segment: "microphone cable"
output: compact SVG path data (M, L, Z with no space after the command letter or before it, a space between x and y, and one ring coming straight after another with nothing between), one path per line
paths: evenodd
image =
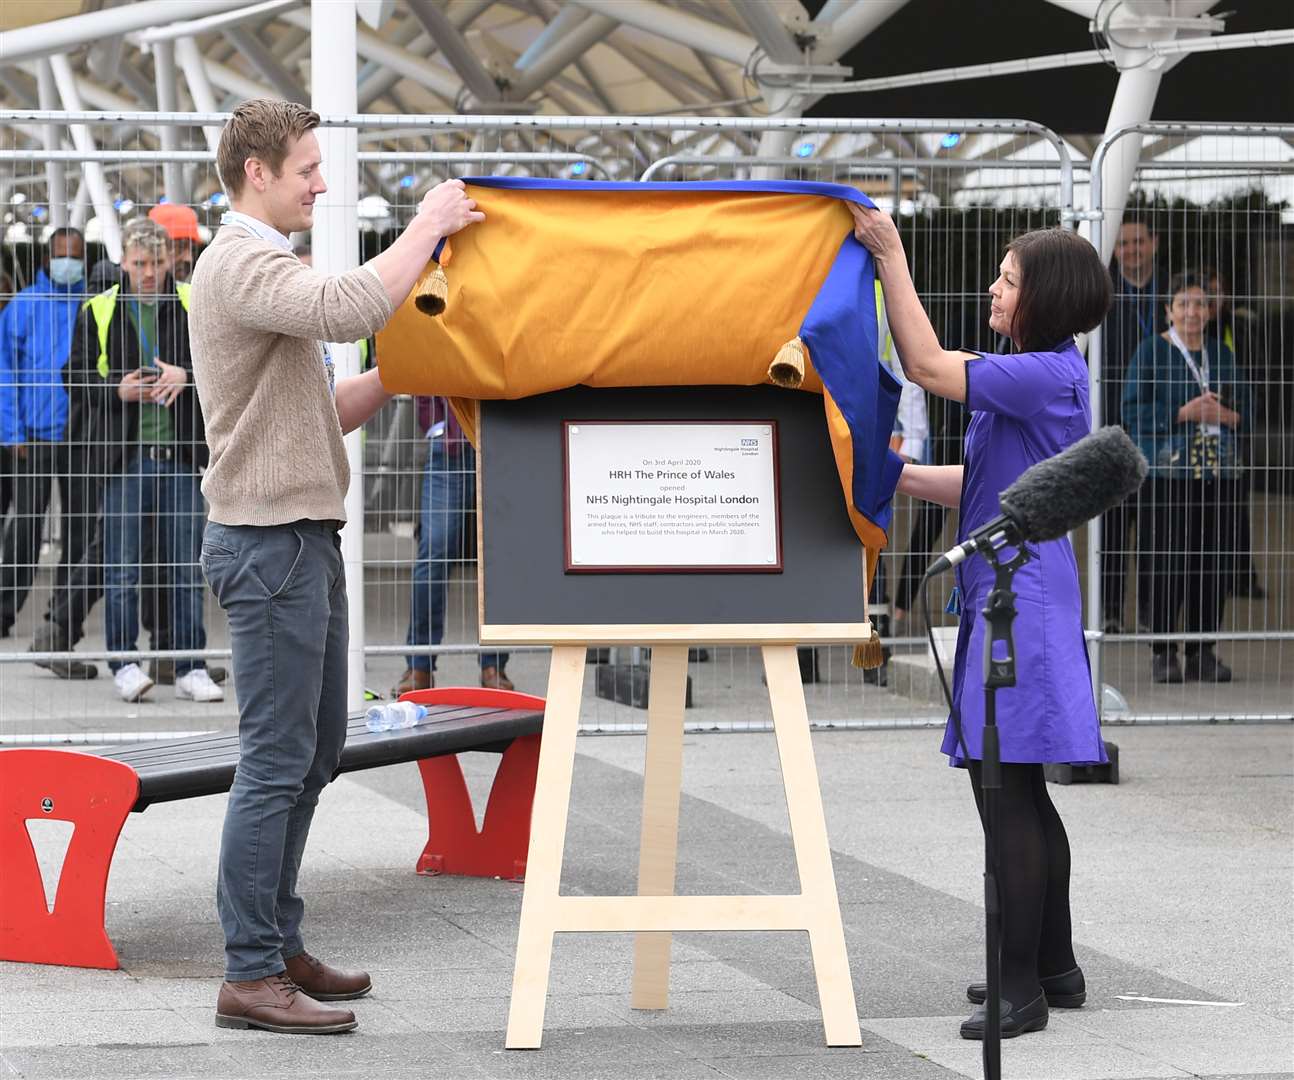
M949 717L953 725L957 743L969 773L971 757L965 738L959 709L955 706L936 643L933 624L930 613L928 586L935 575L927 568L918 589L922 617L926 624L928 640L940 684L949 709ZM998 884L998 899L999 923L1002 902L1001 893L1001 868L997 858L998 851L986 817L981 813L981 822L986 841L986 848L990 855L994 879Z

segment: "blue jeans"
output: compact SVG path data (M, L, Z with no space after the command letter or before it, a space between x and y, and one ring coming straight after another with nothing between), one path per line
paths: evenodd
M467 444L460 452L448 453L443 440L432 441L423 476L417 554L413 572L410 619L406 641L409 646L437 645L443 640L448 580L453 558L461 558L465 525L472 521L475 508L475 451ZM414 670L435 671L435 657L424 654L406 656L407 666ZM508 659L508 653L480 653L481 668L495 667L502 671Z
M226 941L226 980L247 982L284 971L286 960L304 951L301 929L305 906L297 891L298 872L319 792L332 780L346 740L348 615L345 575L340 548L339 522L300 521L271 527L208 525L202 548L202 569L228 618L239 711L240 756L226 810L219 860L217 906Z
M198 566L205 515L198 474L183 460L155 460L144 450L133 451L122 471L106 478L102 501L104 548L105 628L107 648L114 651L128 651L137 648L142 529L146 526L157 530L153 549L167 569L166 601L169 605L171 636L169 647L179 650L199 650L207 648L203 616L203 590ZM181 657L176 662L176 677L205 666L204 661ZM113 673L126 665L123 661L110 661Z

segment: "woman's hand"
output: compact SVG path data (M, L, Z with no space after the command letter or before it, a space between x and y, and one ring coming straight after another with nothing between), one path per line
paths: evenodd
M1206 391L1187 402L1179 409L1177 416L1178 421L1183 423L1218 424L1235 428L1240 420L1239 414L1223 405L1217 394L1211 391Z
M157 365L161 370L161 374L157 376L149 392L149 397L154 403L167 407L171 405L188 383L188 375L185 369L177 365L172 365L158 360Z
M878 262L886 259L903 257L903 245L895 223L889 215L877 209L867 208L852 202L847 204L854 220L854 234L856 239L863 244Z

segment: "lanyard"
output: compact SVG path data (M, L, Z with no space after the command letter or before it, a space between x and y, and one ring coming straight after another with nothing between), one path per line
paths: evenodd
M1201 364L1197 366L1188 349L1174 327L1169 326L1169 339L1177 349L1203 392L1209 392L1210 366L1207 347L1202 346L1202 355ZM1202 423L1198 425L1203 434L1209 436L1217 436L1221 434L1221 425L1214 423Z
M131 303L137 335L140 340L141 351L145 364L152 364L157 355L153 348L152 341L144 326L139 300L132 300Z
M1188 349L1174 327L1169 327L1169 339L1177 349L1203 392L1209 392L1210 386L1210 362L1207 347L1202 346L1202 361L1198 367Z

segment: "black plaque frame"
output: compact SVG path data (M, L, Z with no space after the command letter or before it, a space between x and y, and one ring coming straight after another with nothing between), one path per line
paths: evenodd
M678 642L819 643L868 639L864 551L848 519L820 396L770 387L684 387L613 389L579 387L519 400L482 402L479 415L478 530L480 641L484 644L587 642ZM777 421L783 572L693 572L568 574L565 570L563 422L607 419L708 420L717 418L745 421Z

